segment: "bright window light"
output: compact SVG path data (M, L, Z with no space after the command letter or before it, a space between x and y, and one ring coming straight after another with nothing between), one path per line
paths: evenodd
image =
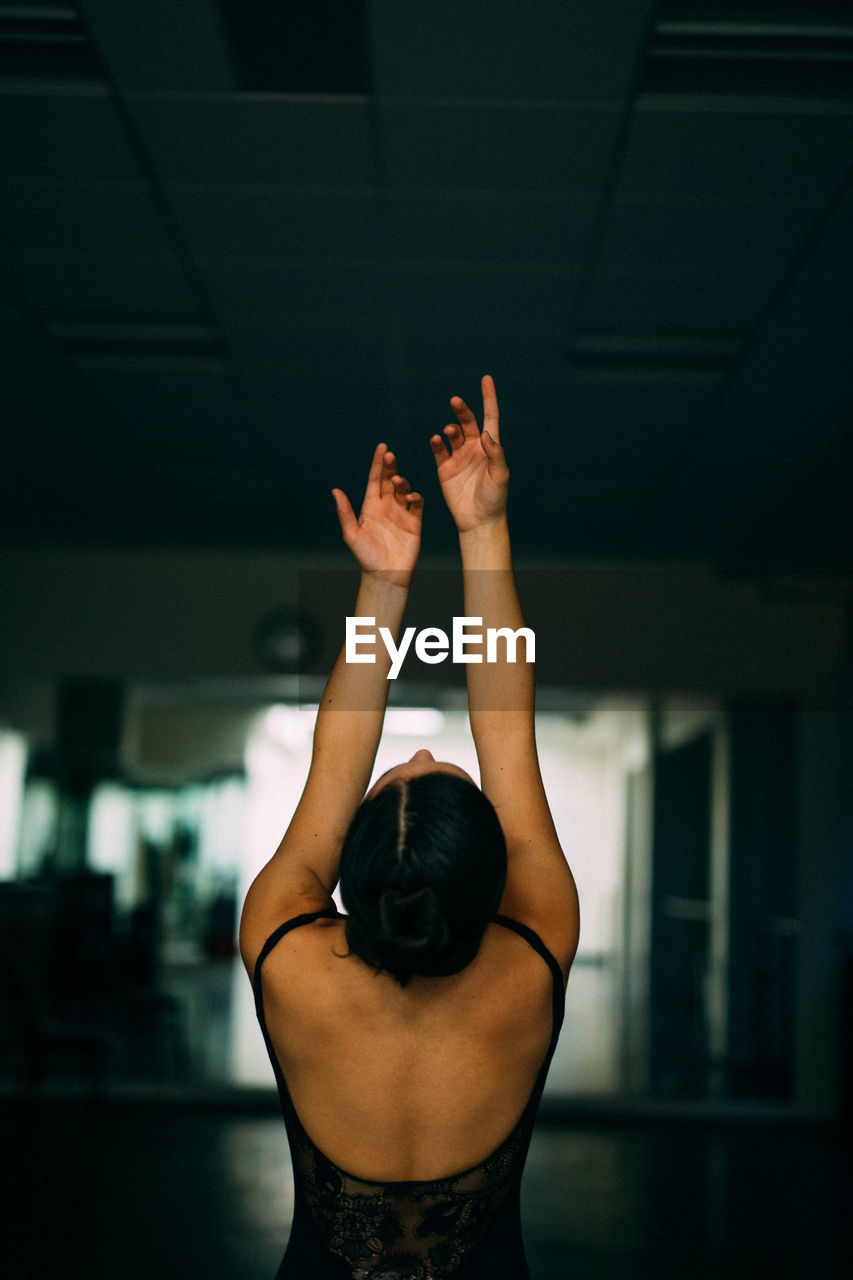
M434 736L442 732L445 726L445 716L439 709L433 708L400 707L387 709L386 713L383 732L394 736L417 737Z
M45 861L55 849L58 814L58 803L55 785L47 780L33 779L24 786L18 840L18 859L17 874L22 877L39 874L44 868Z
M123 910L136 905L137 893L135 859L136 830L133 795L125 787L111 783L103 783L95 789L90 808L88 830L88 863L95 870L113 875L114 879L116 905Z
M310 743L318 709L317 705L296 707L281 705L274 705L267 710L263 718L264 728L268 736L275 742L290 749L297 750Z
M621 1007L626 777L642 757L646 742L645 721L635 703L601 703L595 714L579 724L568 714L544 711L536 716L541 767L557 830L578 882L582 905L581 956L568 987L567 1035L561 1038L547 1087L550 1094L604 1094L618 1087L620 1064ZM308 774L316 709L281 706L272 707L258 719L246 745L247 792L242 865L237 893L240 905L257 872L272 856L298 802ZM373 780L389 768L406 760L427 743L436 759L458 764L477 781L480 771L465 709L395 706L387 711L384 732L376 758ZM231 1079L244 1084L269 1085L272 1079L266 1051L258 1028L249 984L240 965L234 967Z
M2 731L0 735L0 879L9 879L15 875L16 849L20 817L24 773L27 755L25 740L21 735L10 731Z

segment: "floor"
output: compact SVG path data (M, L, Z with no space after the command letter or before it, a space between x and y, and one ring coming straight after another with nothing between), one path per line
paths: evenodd
M528 1253L533 1280L785 1280L789 1277L829 1280L849 1274L848 1223L853 1187L851 1154L826 1127L756 1121L716 1126L695 1121L619 1122L589 1119L537 1128L526 1175L524 1207ZM148 1102L40 1099L25 1103L8 1098L0 1104L2 1148L14 1189L5 1195L4 1261L19 1256L14 1280L272 1280L286 1242L289 1218L289 1168L281 1122L271 1113Z

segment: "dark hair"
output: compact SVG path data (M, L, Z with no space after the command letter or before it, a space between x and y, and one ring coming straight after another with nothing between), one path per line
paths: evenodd
M440 771L388 784L372 798L362 802L347 833L341 854L340 885L342 900L348 914L345 933L350 951L372 967L390 973L402 987L414 976L447 976L461 971L476 955L484 932L500 901L506 881L506 846L494 807L474 783Z

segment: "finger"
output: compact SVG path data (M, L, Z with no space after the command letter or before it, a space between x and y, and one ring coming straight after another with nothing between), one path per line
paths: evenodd
M456 449L460 448L465 440L463 430L458 424L448 424L444 429L444 435L451 453Z
M344 491L333 487L332 492L336 505L337 513L345 542L349 545L357 533L358 524L351 504Z
M423 510L424 502L422 495L416 492L410 492L405 495L406 504L409 510L416 514L421 514Z
M365 495L365 500L371 497L379 497L384 456L387 451L386 443L380 443L375 448L369 472Z
M486 455L488 472L493 479L498 482L505 481L509 478L509 470L505 458L504 450L499 441L495 440L489 431L485 429L480 438L483 449Z
M436 434L431 437L429 443L437 465L440 465L450 454L449 444L445 440L443 436Z
M493 378L489 375L484 375L481 380L481 385L483 401L483 423L484 431L488 429L494 441L499 441L499 415L498 402Z
M395 474L392 478L392 482L394 489L394 498L401 506L406 507L406 498L410 491L410 486L408 481L402 476Z
M386 450L383 457L380 481L380 491L383 496L394 493L392 482L394 476L397 472L397 462L396 455L390 450Z
M476 417L461 397L455 396L449 401L459 422L465 439L480 435Z

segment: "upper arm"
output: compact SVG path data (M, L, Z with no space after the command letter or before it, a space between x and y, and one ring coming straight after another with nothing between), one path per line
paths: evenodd
M579 906L575 883L556 832L541 777L532 720L495 712L493 721L478 725L477 747L483 790L496 809L507 845L507 882L500 910L535 929L560 962L566 974L577 949L579 933Z
M264 941L280 923L301 913L322 910L333 905L332 892L337 882L339 861L344 839L360 799L339 772L313 764L299 804L276 851L254 880L245 899L240 920L239 941L241 955L250 977Z
M252 883L244 901L239 926L239 948L244 965L251 979L260 952L266 940L276 928L287 920L303 913L323 910L333 905L332 897L313 873L294 860L290 862L277 861L277 854L265 866Z

